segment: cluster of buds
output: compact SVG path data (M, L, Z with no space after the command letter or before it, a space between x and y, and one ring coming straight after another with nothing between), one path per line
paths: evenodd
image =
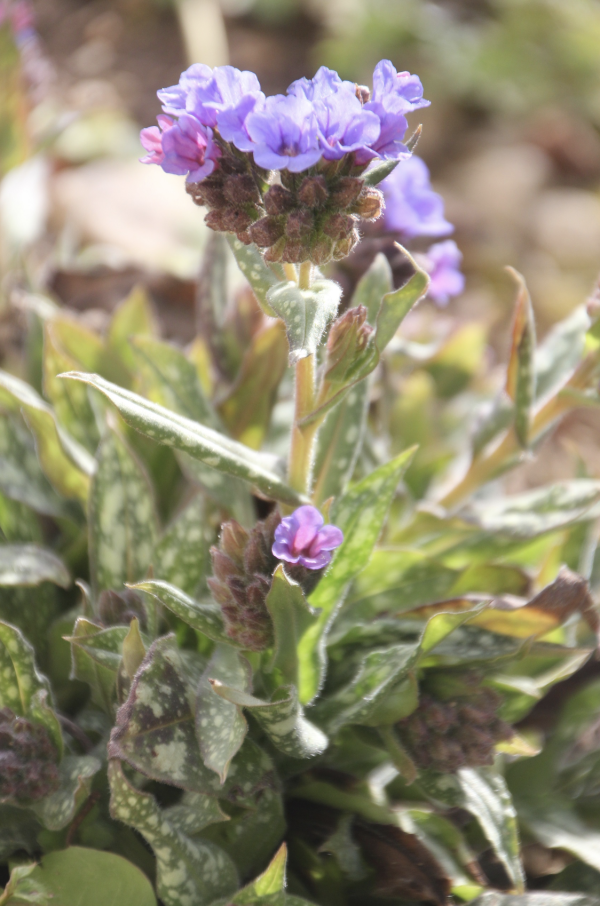
M398 73L390 61L382 61L375 67L372 90L343 80L334 71L322 66L312 80L300 79L290 85L287 94L265 97L255 75L226 66L213 69L196 63L183 73L178 84L157 92L165 112L158 117L158 126L142 130L141 141L148 153L142 162L158 164L168 173L187 175L188 191L197 204L209 207L205 223L214 230L233 233L245 244L255 243L269 262L324 264L347 256L358 241L358 222L378 220L383 210L383 195L362 177L373 160L399 161L410 158L411 146L403 141L408 126L405 114L427 105L419 78L406 72Z
M57 764L58 756L45 727L15 715L8 707L0 709L0 801L10 799L20 801L31 801L38 800L56 789L59 784L59 776Z
M483 687L447 701L443 701L429 694L423 694L415 711L396 725L404 746L418 767L444 773L454 773L462 767L475 767L493 764L495 747L497 743L510 739L514 734L510 725L498 718L497 713L501 698L494 690Z
M273 626L265 602L272 583L272 576L278 562L272 552L275 530L281 519L276 510L266 520L257 522L249 533L234 520L223 524L219 547L211 547L213 577L208 579L208 584L215 600L220 604L228 636L245 649L259 651L269 647L273 641Z
M132 619L137 618L143 630L147 627L147 616L146 609L140 595L132 589L124 589L120 591L111 589L102 591L98 598L97 607L98 617L105 626L124 625L129 625Z

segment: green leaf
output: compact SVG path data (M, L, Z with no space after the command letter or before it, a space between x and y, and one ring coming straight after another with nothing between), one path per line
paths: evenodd
M535 379L534 356L536 343L534 314L528 290L522 275L512 268L507 268L519 285L513 322L511 350L507 369L506 390L508 396L514 402L515 410L514 423L516 436L522 448L526 449L529 445L529 438L532 406L535 395Z
M227 636L220 607L212 603L197 602L178 588L160 580L148 580L130 587L152 595L156 598L168 609L194 629L202 633L214 641L227 643L235 647L235 643Z
M302 358L315 353L328 325L335 316L340 301L342 290L338 284L332 281L322 279L314 282L310 289L301 289L294 281L285 281L277 284L268 291L267 296L269 304L278 317L284 322L289 345L290 361L293 363Z
M395 159L393 160L389 160L379 161L372 165L366 172L363 177L364 181L366 185L372 187L376 186L391 173L400 162L401 161Z
M123 642L128 632L128 626L114 626L103 629L85 618L81 617L76 621L72 636L67 640L71 642L72 658L72 677L88 684L91 690L92 701L112 716L116 690L116 681L122 657Z
M0 546L0 586L35 586L45 581L50 581L64 588L68 588L71 584L71 578L66 567L60 558L51 551L36 544L8 544Z
M264 261L259 251L255 245L246 245L241 242L232 234L228 234L227 239L241 271L248 281L264 313L271 317L276 317L276 313L272 309L267 299L267 295L270 289L280 282L281 278Z
M309 758L322 753L327 748L328 740L324 733L305 718L302 707L299 703L296 688L292 686L282 687L277 691L275 700L267 702L234 688L214 680L210 683L217 694L233 704L249 709L276 748L286 755L296 758Z
M362 446L365 433L368 408L368 381L363 380L353 388L334 411L330 413L320 431L318 436L314 470L315 478L313 498L317 506L331 497L336 497L343 493L354 471Z
M42 885L51 895L50 903L59 906L114 906L128 903L137 906L157 906L151 884L139 868L126 859L116 854L88 848L70 847L64 850L49 853L43 856L41 864L29 877Z
M483 832L493 847L496 854L504 866L512 883L517 890L522 891L525 885L525 881L519 853L519 841L516 811L503 777L491 768L482 768L476 769L464 768L458 771L457 777L464 799L463 806L475 816Z
M134 336L152 336L156 334L157 330L149 298L145 289L137 285L116 309L112 317L108 335L108 345L117 355L130 371L135 372L136 366L136 358L130 346L130 339Z
M157 528L152 491L147 476L129 448L116 432L108 429L98 451L98 468L91 485L89 505L90 557L92 583L95 590L121 589L124 584L141 579L150 565Z
M55 791L30 806L40 821L48 831L60 831L68 825L90 794L91 790L92 779L102 767L100 760L90 755L75 756L69 755L63 758L59 766L59 773L60 785Z
M295 505L302 502L302 498L286 484L270 466L272 458L256 452L206 427L169 411L113 384L96 375L71 373L63 377L86 382L100 390L116 405L127 424L156 441L183 451L220 472L240 478L254 486L269 498Z
M486 531L519 539L530 539L589 518L589 512L592 506L600 500L600 482L588 479L574 479L535 489L518 495L504 496L500 498L488 498L484 501L471 504L461 515L473 522Z
M51 895L40 879L30 877L36 867L36 863L26 865L18 865L11 869L9 881L0 896L0 906L11 902L16 903L36 903L40 906L48 906Z
M582 359L584 352L586 332L591 324L585 305L577 308L564 320L555 325L546 336L544 340L537 348L534 359L536 378L536 398L541 399L549 396L565 383Z
M166 408L217 431L222 429L221 421L204 393L194 364L175 346L147 337L136 337L132 342L132 348L135 352L149 399ZM241 481L230 478L226 480L222 474L203 462L193 459L180 449L177 455L182 470L200 484L219 505L236 514L243 522L247 521L244 517L252 508L247 487Z
M265 669L286 683L297 685L298 679L298 667L297 644L300 637L316 616L307 603L302 590L298 584L287 577L281 563L275 570L271 586L265 602L273 623L275 639L273 656Z
M21 410L25 419L35 438L38 457L42 468L47 477L58 491L68 498L74 498L84 502L87 498L90 477L93 473L95 464L89 453L82 447L59 426L52 410L29 385L17 378L4 372L0 372L0 405L6 406L11 412Z
M62 754L63 746L62 734L57 716L50 706L52 699L52 691L48 679L39 672L36 667L33 648L16 627L4 622L0 622L0 707L8 707L17 715L31 718L45 726L59 754Z
M404 318L417 302L426 294L429 284L429 277L425 271L421 269L412 257L406 250L398 246L415 272L405 284L393 292L387 294L383 297L376 321L375 344L380 355L398 330Z
M31 434L17 414L0 416L0 490L9 498L27 505L37 512L52 516L65 516L68 511L65 503L53 489L40 466Z
M366 272L361 278L357 285L351 301L351 307L366 306L368 314L367 319L370 324L375 326L383 298L393 290L393 275L387 256L380 252L376 256Z
M128 782L119 763L113 759L109 764L109 778L111 793L110 809L112 817L136 828L151 846L156 856L157 872L157 894L166 906L204 906L213 902L217 897L230 895L236 889L238 881L235 865L225 853L211 842L199 839L192 840L175 825L168 820L167 812L161 811L152 795L141 792Z
M201 494L196 494L190 502L175 517L167 527L155 545L152 559L153 573L158 579L177 587L187 594L192 596L198 589L206 572L208 561L208 547L213 535L207 525L206 506Z
M308 702L317 694L323 681L325 658L326 630L339 605L347 592L352 580L367 564L384 524L391 501L401 476L407 468L415 450L410 448L348 490L335 506L331 520L344 531L344 541L335 553L331 566L311 596L309 603L321 611L317 620L305 633L300 642L298 652L300 667L300 700L304 703Z
M240 370L234 384L224 399L220 402L219 410L230 434L253 449L260 449L268 429L280 382L285 372L287 364L287 345L281 323L277 322L262 328L253 336L251 343L244 356Z
M65 427L75 439L93 454L99 441L99 433L95 415L88 396L88 389L84 386L68 384L56 377L66 371L75 370L80 366L78 360L67 355L61 348L54 333L51 323L47 322L44 332L43 373L44 394L52 404L59 423Z
M128 698L118 711L108 748L109 757L124 760L148 777L188 790L203 793L214 792L219 788L215 773L204 765L196 737L194 714L190 702L195 694L196 686L188 666L183 660L171 635L157 640L150 647L132 683Z
M214 694L210 680L215 680L246 693L251 687L251 669L248 661L229 645L217 645L211 657L198 688L195 719L198 742L206 766L217 773L222 784L225 780L231 761L241 747L247 732L247 724L239 707Z
M232 906L279 906L284 906L286 900L284 891L286 882L285 872L287 857L287 848L284 842L279 849L266 870L257 878L237 893L231 900Z
M394 723L409 714L416 706L418 698L415 679L410 680L410 673L416 666L420 652L419 643L411 644L401 644L369 652L363 660L357 673L349 684L317 704L315 708L315 717L332 737L340 727L348 723L375 726Z
M217 800L209 796L198 793L184 792L180 802L167 808L164 813L172 827L176 828L187 836L194 836L213 824L228 821L229 817L221 809Z

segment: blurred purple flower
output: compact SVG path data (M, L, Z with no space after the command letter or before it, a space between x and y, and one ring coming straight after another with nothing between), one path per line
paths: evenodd
M438 237L445 236L453 232L454 228L444 217L444 202L441 196L431 188L429 171L424 161L414 155L406 160L400 162L388 177L381 182L379 188L383 191L386 203L385 214L385 224L388 229L403 233L405 237L425 236Z
M460 294L464 290L465 279L459 268L462 261L462 254L453 240L446 241L432 245L426 254L417 256L430 277L430 283L427 295L440 306L444 306L448 304L450 297Z
M187 175L187 182L199 182L211 174L221 153L212 140L212 129L204 126L194 117L184 113L175 124L166 116L158 116L159 125L163 131L161 135L157 126L142 130L140 138L143 145L149 153L141 162L159 164L165 172L177 175Z
M175 116L179 116L189 111L187 107L188 98L194 86L201 84L207 84L212 78L213 70L205 64L193 64L181 74L178 84L159 90L157 95L162 104L162 108L165 113Z
M291 564L299 564L311 570L322 569L330 563L333 550L343 542L343 532L335 525L324 525L324 518L314 506L306 505L298 508L290 516L284 517L275 531L275 539L272 549L274 556Z
M303 95L277 95L267 98L264 104L249 114L245 122L247 133L252 143L255 163L266 169L278 170L287 169L293 172L301 172L315 165L321 157L317 119L312 103Z

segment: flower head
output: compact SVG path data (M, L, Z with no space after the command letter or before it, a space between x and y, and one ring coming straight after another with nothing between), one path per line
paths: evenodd
M322 65L312 79L301 78L293 82L287 90L288 94L305 96L309 101L317 101L322 100L342 89L348 90L355 95L355 87L354 83L342 80L337 72Z
M448 304L450 297L460 294L464 290L465 279L459 268L462 260L462 254L453 240L447 240L443 242L434 244L424 256L419 256L424 267L430 276L430 283L427 295L439 305L444 306Z
M423 90L419 77L406 72L398 73L390 60L384 60L379 62L375 68L373 78L373 92L370 100L364 105L365 109L373 112L378 116L380 123L380 134L372 146L370 157L364 152L358 155L359 162L365 162L374 156L390 159L406 159L410 153L403 141L408 125L405 114L430 104L422 98Z
M277 95L267 98L264 105L250 113L245 124L248 135L253 144L254 160L259 166L273 170L287 169L293 172L300 172L309 168L317 163L321 156L317 119L313 105L304 95Z
M324 518L314 506L306 505L298 508L290 516L284 517L275 531L275 539L272 550L275 557L292 564L300 564L309 569L316 570L324 568L331 561L332 553L343 541L343 532L335 525L324 525Z
M212 129L205 127L193 116L183 113L177 122L167 127L161 137L161 160L147 159L143 162L159 163L165 172L178 175L187 175L187 182L197 182L209 176L213 171L220 154L219 150L212 140ZM156 141L156 134L142 138L142 143ZM158 149L153 149L148 157L159 155Z
M407 238L418 236L440 237L450 234L455 227L444 218L444 203L442 197L432 190L427 165L419 158L414 155L400 163L380 185L386 201L385 222L387 228L403 233Z

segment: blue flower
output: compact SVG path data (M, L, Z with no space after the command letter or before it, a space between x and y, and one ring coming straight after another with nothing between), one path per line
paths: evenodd
M313 105L302 93L297 95L277 95L267 98L264 104L250 113L244 123L251 142L255 161L260 167L273 170L287 169L293 172L301 172L315 165L321 156L317 118Z
M423 160L413 155L400 163L386 179L381 182L379 188L383 191L386 203L385 214L385 224L388 229L400 232L407 238L422 236L441 237L452 233L455 227L444 218L444 200L431 188L429 171Z
M375 68L373 78L373 90L371 98L364 106L366 110L370 110L378 116L380 123L380 135L371 147L372 152L371 157L376 156L388 159L406 159L410 154L403 141L408 125L405 114L429 105L429 101L422 98L423 88L419 78L407 72L398 73L390 60L384 60L379 62ZM365 162L370 158L364 153L358 156L359 162Z
M464 276L460 271L460 265L462 261L462 254L453 239L432 245L426 254L417 256L430 277L430 283L427 295L440 306L444 306L448 304L450 297L460 294L464 290L465 280Z

